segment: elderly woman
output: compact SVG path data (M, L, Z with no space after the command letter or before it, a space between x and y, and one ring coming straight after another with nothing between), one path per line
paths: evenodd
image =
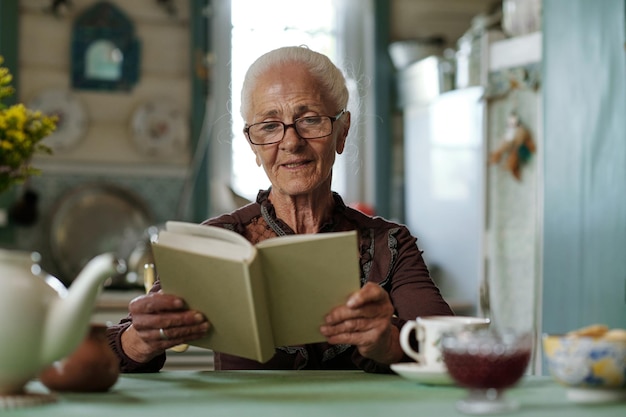
M260 191L256 201L231 213L207 220L205 224L232 229L255 244L263 240L281 235L358 230L362 288L341 305L328 312L320 331L327 342L277 348L274 357L265 363L215 352L216 370L237 369L362 369L369 372L388 372L390 364L407 360L399 344L399 330L405 322L418 316L453 314L430 277L415 239L406 227L378 217L370 217L345 205L340 196L330 190L335 155L343 152L351 122L350 113L347 109L348 93L342 73L327 57L304 47L286 47L274 50L262 56L249 68L243 84L241 113L246 123L244 132L259 166L263 167L271 183L269 190ZM119 357L123 372L148 372L160 370L165 360L165 349L203 336L210 331L210 318L186 308L183 300L160 291L158 280L149 294L133 300L129 306L130 316L108 330L109 342ZM164 329L167 339L158 330Z

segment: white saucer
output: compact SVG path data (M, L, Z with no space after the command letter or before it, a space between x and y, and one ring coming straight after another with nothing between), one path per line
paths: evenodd
M9 395L0 395L0 411L4 409L12 409L46 404L56 402L57 400L56 396L50 394L28 393L23 394Z
M626 401L626 389L613 389L591 388L579 388L571 387L566 390L568 399L573 402L583 404L606 403Z
M405 363L399 363L391 364L390 366L393 371L405 378L422 384L431 385L454 385L454 382L447 372L438 370L430 369L417 363L409 362Z

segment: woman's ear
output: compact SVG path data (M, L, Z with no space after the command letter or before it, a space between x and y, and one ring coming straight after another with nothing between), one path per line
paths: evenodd
M337 136L336 150L337 154L342 154L345 148L345 145L349 131L351 120L351 114L347 111L341 119L341 133Z
M252 151L255 155L256 164L260 167L262 164L262 162L259 156L259 154L257 148L253 145L249 143L250 147Z
M251 148L253 153L254 151L254 158L256 161L257 166L261 166L261 159L259 156L259 154L254 146L255 145L250 144L250 150Z
M244 136L246 136L246 140L248 143L252 151L255 155L255 159L258 166L260 167L262 164L261 159L260 161L259 155L257 149L248 139L246 134L244 132Z

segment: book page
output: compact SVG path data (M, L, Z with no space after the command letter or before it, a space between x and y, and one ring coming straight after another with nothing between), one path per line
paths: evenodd
M187 235L200 236L228 242L242 246L251 247L251 243L242 236L237 233L230 230L219 227L184 222L176 221L166 221L166 231Z
M254 256L256 249L252 246L243 246L226 241L213 239L212 237L205 237L194 235L188 235L176 233L166 230L159 232L158 240L152 244L174 248L201 255L203 254L235 261L239 261L249 263Z
M153 244L156 268L164 292L182 297L190 308L201 311L211 323L211 328L207 336L201 339L189 342L190 345L203 347L264 362L268 360L274 355L274 346L267 307L263 277L260 273L260 262L245 263L169 247L159 244ZM187 240L196 236L182 236Z
M330 239L331 237L336 238L342 235L348 236L354 233L350 231L348 232L320 233L312 234L301 234L282 236L267 239L256 244L257 248L262 248L266 247L275 246L289 245L305 241L324 240Z
M321 342L326 339L319 333L319 328L324 322L324 317L332 308L345 303L350 294L360 289L360 275L358 247L356 233L352 232L324 233L313 235L301 235L273 239L266 240L257 245L262 263L267 285L268 302L276 346Z

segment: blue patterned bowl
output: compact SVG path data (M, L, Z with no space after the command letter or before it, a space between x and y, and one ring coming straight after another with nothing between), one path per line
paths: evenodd
M549 372L556 381L567 387L568 399L577 402L602 402L620 400L626 400L626 340L610 340L585 336L563 335L543 335L543 350Z

